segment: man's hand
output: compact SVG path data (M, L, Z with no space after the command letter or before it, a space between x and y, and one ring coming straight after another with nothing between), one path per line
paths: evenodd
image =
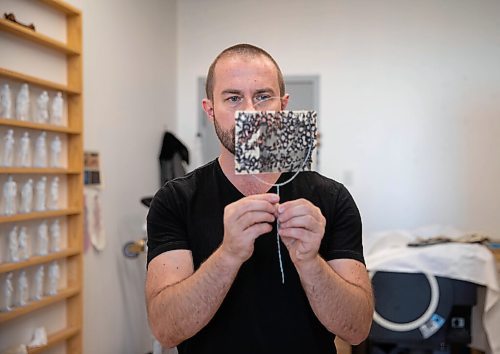
M263 194L248 196L226 206L224 212L224 238L220 249L224 254L228 255L237 262L242 263L248 259L253 253L255 239L261 235L272 231L272 224L275 220L276 216L276 205L279 201L279 196L276 194L268 193Z
M307 200L302 199L281 203L278 208L279 234L287 248L294 264L305 263L315 258L318 254L320 244L324 234L326 221L320 209Z

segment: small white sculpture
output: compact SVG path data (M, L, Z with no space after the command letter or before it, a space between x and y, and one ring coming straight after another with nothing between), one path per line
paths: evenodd
M24 184L21 189L21 204L19 210L19 212L24 213L29 213L32 211L33 197L33 179L29 178Z
M49 210L57 210L58 208L59 194L59 177L55 176L57 177L54 177L50 185L50 191L47 206Z
M58 288L60 273L59 265L58 264L56 260L49 265L48 274L48 282L47 295L56 295L58 292Z
M19 92L17 96L16 105L16 117L18 120L25 121L29 120L30 97L28 84L24 83L25 84L22 84Z
M52 222L50 229L51 246L50 248L51 252L59 252L61 248L60 242L61 238L61 233L59 220L57 219Z
M20 229L18 240L19 249L18 250L19 259L22 260L26 260L29 258L28 243L28 238L27 227L23 225Z
M11 92L10 88L8 84L4 84L1 89L0 92L0 117L9 119L12 118L12 105Z
M18 262L19 260L19 248L18 231L18 227L16 226L15 225L9 233L9 235L8 240L9 238L8 247L8 258L9 262Z
M8 129L5 134L3 138L3 149L2 160L1 162L3 167L11 167L13 166L14 156L14 146L15 142L14 133L13 129Z
M61 92L58 92L54 98L53 99L51 109L51 123L57 125L62 125L63 110L64 102L63 97Z
M48 228L47 223L48 222L44 221L38 226L37 233L37 237L38 255L44 256L43 255L48 255Z
M20 306L24 306L27 304L29 297L28 281L25 270L21 270L19 275L18 277L17 298L17 305Z
M23 136L21 137L20 142L19 150L17 156L17 165L20 167L31 167L31 140L28 132L24 132Z
M13 180L12 176L9 176L7 181L4 183L3 190L4 207L3 214L6 215L12 215L16 213L17 183Z
M49 120L49 113L48 109L49 97L47 91L43 91L41 95L37 98L36 102L37 112L36 110L35 122L45 124L47 124Z
M46 132L43 132L37 137L35 145L34 163L34 167L47 167L47 151L46 136Z
M40 180L36 183L35 190L35 211L45 211L46 209L46 182L47 178L44 176L40 178Z
M34 332L33 334L33 338L29 344L28 345L28 349L42 347L47 345L48 341L47 333L44 327L43 326L41 327L37 327ZM17 353L20 354L24 354L24 352L22 353Z
M4 287L3 297L4 299L2 309L0 310L4 312L12 310L14 290L12 277L13 279L13 273L11 272L6 275Z
M35 300L39 300L43 297L44 291L44 267L45 266L41 265L37 267L34 278L34 284L33 295L32 299Z
M53 167L57 168L61 167L61 163L60 158L61 160L62 143L60 138L56 135L52 141L50 145L51 154L50 157L50 167Z

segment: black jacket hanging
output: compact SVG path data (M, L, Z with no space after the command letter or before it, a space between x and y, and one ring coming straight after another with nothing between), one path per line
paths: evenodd
M184 167L183 162L189 163L189 152L186 146L171 133L167 131L164 135L159 157L160 167L160 186L162 186L168 181L177 177L183 176L186 172Z

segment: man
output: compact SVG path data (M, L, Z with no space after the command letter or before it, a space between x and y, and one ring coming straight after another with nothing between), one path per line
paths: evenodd
M146 292L149 320L154 335L166 347L178 346L179 353L335 353L334 334L355 345L364 340L369 332L373 309L372 293L362 253L360 216L354 201L343 185L312 172L302 172L290 183L280 188L280 197L267 184L280 183L290 178L291 173L261 174L258 179L251 175L236 175L234 171L234 114L236 110L278 110L286 108L289 97L285 92L282 74L274 59L261 49L245 43L225 49L215 60L209 70L203 109L213 123L221 144L220 157L183 177L166 183L155 196L148 215L148 265ZM279 235L284 245L282 258L285 280L282 284L275 234L278 220L280 224Z

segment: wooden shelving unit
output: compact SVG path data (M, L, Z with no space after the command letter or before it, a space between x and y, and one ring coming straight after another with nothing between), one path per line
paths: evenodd
M19 317L25 315L29 314L36 310L43 308L50 305L67 299L71 297L76 296L81 292L81 289L74 287L69 287L71 288L63 289L58 291L57 295L43 297L41 300L29 302L26 306L14 308L12 311L6 312L2 312L0 315L0 325L6 322Z
M64 85L54 82L39 78L29 75L24 74L14 71L2 68L0 68L0 76L12 79L20 82L24 82L46 89L54 91L60 91L65 93L69 95L80 95L81 91L77 88Z
M25 39L33 42L62 52L66 54L75 55L80 54L78 50L71 48L66 44L52 39L42 34L38 34L30 29L22 27L9 21L4 19L0 19L0 29L10 33L24 38Z
M80 130L69 127L61 126L57 126L49 124L43 124L25 121L20 121L12 119L0 118L0 125L15 128L23 128L30 129L41 130L58 133L73 134L77 134L75 135L82 134Z
M64 216L75 216L81 214L81 209L73 208L69 208L71 209L54 210L39 212L35 212L23 214L17 214L10 216L0 216L0 223L8 223L24 221L42 219L52 218Z
M38 265L48 263L55 260L65 259L69 257L79 255L79 250L75 249L66 249L59 252L52 253L45 256L31 256L28 260L20 262L0 264L0 273L5 273L22 269L29 267Z
M63 92L67 114L67 125L60 126L8 119L0 116L0 127L22 131L26 129L56 133L65 135L66 153L68 157L68 168L38 168L0 167L0 175L26 176L31 175L36 178L45 175L65 175L67 200L65 209L4 216L0 216L0 224L13 225L34 220L64 218L66 223L66 249L43 256L33 256L22 262L0 264L0 275L56 261L64 262L67 285L65 289L60 289L55 296L46 296L39 300L30 302L23 307L14 307L10 312L0 312L0 332L12 319L24 318L29 325L29 317L38 315L36 311L57 303L64 303L66 308L66 326L56 333L48 333L48 344L42 347L29 349L28 354L41 353L54 346L65 343L66 353L82 353L82 316L83 241L83 109L82 84L82 16L79 10L59 0L37 0L41 5L62 13L66 18L66 43L54 39L4 19L0 19L0 31L5 32L22 41L53 50L57 55L66 54L67 83L62 84L8 69L0 67L0 82L28 83L31 87L46 90L50 93Z
M79 328L75 327L70 327L65 329L58 332L52 334L48 336L47 344L41 347L33 348L29 348L28 351L29 354L43 353L43 351L71 338L79 333Z
M25 168L0 168L0 174L56 174L77 174L81 171L73 169L53 168Z

